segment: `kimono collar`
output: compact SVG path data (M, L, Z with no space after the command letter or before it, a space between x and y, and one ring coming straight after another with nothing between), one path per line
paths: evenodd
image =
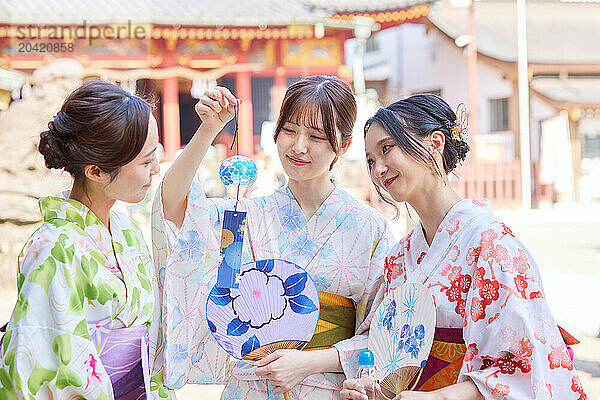
M39 200L39 207L45 223L57 219L76 223L83 231L87 227L95 225L99 225L104 228L106 228L93 212L79 201L69 198L70 191L64 191L54 196L48 196Z
M337 196L341 196L347 201L352 201L353 199L351 195L347 192L336 185L330 195L324 200L323 205L330 201ZM285 185L277 189L276 189L274 193L279 196L290 200L299 205L296 199L290 190L288 185Z
M492 208L488 199L467 198L460 201L453 206L448 213L440 226L449 223L447 222L453 223L457 220L461 221L461 226L465 222L478 215L485 214L492 215Z
M451 208L440 224L430 246L426 242L422 225L420 220L403 246L408 254L406 258L407 281L424 283L432 276L439 267L447 254L460 237L463 230L469 226L478 217L486 215L492 216L492 209L487 199L478 199L468 198L460 201Z
M464 227L468 226L473 218L483 215L492 215L492 209L488 199L482 199L468 198L460 201L453 206L446 215L440 224L430 247L426 242L424 231L420 219L413 231L414 233L412 240L414 250L419 250L427 253L430 248L434 249L447 246L447 241L456 236L457 232L461 231Z

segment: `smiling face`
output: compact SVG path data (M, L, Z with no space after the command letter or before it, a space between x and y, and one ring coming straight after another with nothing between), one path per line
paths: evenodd
M121 167L116 177L109 183L105 187L105 194L110 198L130 203L136 203L143 200L151 186L152 176L159 172L159 167L156 152L158 144L158 129L156 120L150 112L147 138L141 151L132 161Z
M410 201L423 192L432 175L430 168L418 162L407 154L398 146L381 125L373 123L368 130L365 137L365 146L366 156L370 177L374 184L388 192L396 202Z
M319 121L319 118L315 118L315 123L308 124L304 121L299 120L285 121L277 137L276 143L282 166L285 172L291 180L302 181L320 179L329 179L329 169L336 156L331 144L326 135L323 128L323 123ZM341 135L337 135L339 140Z
M289 86L284 97L275 130L274 137L283 169L292 181L312 181L318 185L330 183L329 171L338 156L344 153L351 142L352 131L356 117L356 103L349 86L338 78L329 76L309 76Z

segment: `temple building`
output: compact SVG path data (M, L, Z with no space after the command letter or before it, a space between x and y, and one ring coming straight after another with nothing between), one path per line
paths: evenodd
M286 87L303 76L315 74L337 75L350 83L353 79L352 70L345 65L344 42L358 34L368 36L374 31L423 20L429 13L429 2L421 0L386 0L378 1L356 0L270 0L174 1L138 0L131 2L118 2L35 0L18 1L0 0L0 70L12 75L18 72L24 81L30 81L34 70L59 58L74 58L84 66L85 77L98 77L116 82L125 88L153 99L156 105L155 112L167 158L172 159L176 151L190 140L199 122L194 109L195 100L204 90L217 84L227 87L243 100L239 112L240 152L250 156L259 140L263 122L275 118ZM0 102L8 103L8 92L16 99L22 95L11 80L0 77ZM235 127L230 123L224 131L231 135Z

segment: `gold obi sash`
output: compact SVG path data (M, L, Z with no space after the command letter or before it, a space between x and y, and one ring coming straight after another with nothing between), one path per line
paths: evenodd
M320 313L318 323L314 334L311 340L303 350L319 350L331 348L335 344L342 340L350 338L355 335L355 328L356 312L354 302L350 299L335 294L319 291L320 307Z

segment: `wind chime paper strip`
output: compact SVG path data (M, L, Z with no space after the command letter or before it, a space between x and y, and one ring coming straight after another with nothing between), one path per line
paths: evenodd
M216 286L222 288L238 288L238 277L240 273L242 251L244 232L246 221L246 212L239 211L225 210L221 235L221 262L218 268Z

